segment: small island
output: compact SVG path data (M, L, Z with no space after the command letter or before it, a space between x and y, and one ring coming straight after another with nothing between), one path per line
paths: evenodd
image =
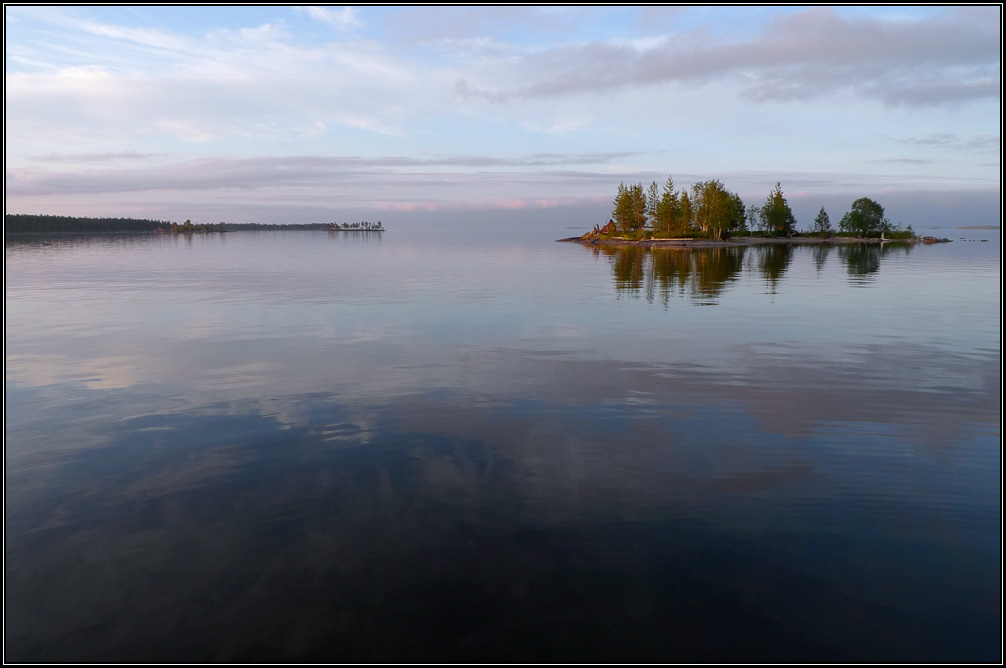
M689 192L675 189L673 178L669 177L661 193L655 181L644 191L642 183L629 186L620 183L611 217L604 226L597 225L583 236L561 239L557 241L599 245L632 245L654 247L700 247L775 244L928 243L947 243L949 238L917 237L911 227L892 226L880 204L866 197L858 198L839 222L838 231L832 227L828 214L822 206L810 231L797 231L795 218L778 182L762 206L744 204L738 195L727 190L718 179L695 184Z
M363 221L359 222L338 224L333 222L328 224L327 230L331 232L381 232L385 231L382 222L371 223L370 221Z

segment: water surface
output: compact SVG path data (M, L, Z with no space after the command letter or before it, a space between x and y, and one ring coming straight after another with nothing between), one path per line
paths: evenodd
M942 246L819 247L680 250L600 249L551 242L570 230L530 231L390 231L385 233L263 232L188 238L126 237L10 242L6 244L6 657L14 661L997 661L1001 659L1001 274L998 232L946 232L957 241Z

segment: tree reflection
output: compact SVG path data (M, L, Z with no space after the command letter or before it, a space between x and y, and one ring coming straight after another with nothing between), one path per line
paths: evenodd
M818 274L820 274L833 247L831 244L820 244L813 246L813 255L816 269Z
M632 245L620 246L591 246L593 255L607 257L611 266L616 292L621 296L643 298L650 303L662 303L666 308L673 298L689 299L698 304L716 305L729 284L739 279L745 269L751 277L758 276L765 281L768 295L776 294L787 273L796 253L809 254L817 273L821 274L830 255L837 251L839 259L844 263L853 282L870 281L879 268L883 256L910 252L912 245L895 243L871 244L851 244L817 244L796 248L790 244L693 248L684 247L658 248Z
M857 244L842 246L838 249L839 257L845 262L849 275L856 281L867 281L872 280L872 275L879 270L882 257L894 254L908 254L911 249L911 244L898 244L887 243L883 244Z
M773 245L758 247L757 265L763 277L769 285L771 294L775 294L778 284L785 273L792 259L793 247L788 245Z
M607 256L611 262L616 291L620 294L645 297L650 304L659 299L666 307L673 296L686 297L700 303L714 304L729 283L737 278L742 269L745 247L688 249L650 249L634 246L624 246L611 248L597 247L594 252Z
M704 300L713 303L728 283L732 281L739 275L743 261L744 248L706 248L692 256L695 268L693 286L694 291Z
M644 267L648 253L645 249L638 247L622 247L614 249L612 266L616 287L619 292L627 292L634 293L639 291L642 286Z

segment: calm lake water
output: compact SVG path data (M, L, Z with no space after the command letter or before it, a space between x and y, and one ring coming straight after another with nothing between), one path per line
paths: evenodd
M1001 271L999 231L937 231L955 242L933 246L676 250L599 250L552 241L575 230L481 231L394 230L369 236L320 232L242 232L195 238L124 237L6 242L5 655L6 661L817 661L1001 661Z

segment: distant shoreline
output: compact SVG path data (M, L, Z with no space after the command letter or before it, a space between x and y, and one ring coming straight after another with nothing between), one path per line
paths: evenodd
M161 229L145 230L97 230L79 230L67 231L63 230L43 231L4 231L4 238L11 238L44 237L48 238L63 237L97 237L128 236L133 237L154 236L158 237L199 236L204 234L197 232L172 232ZM239 233L258 232L315 232L323 231L354 234L353 233L369 234L386 232L386 229L347 229L329 230L318 227L310 227L306 225L274 225L249 228L239 227L233 229L213 230L212 235Z
M362 221L351 223L312 223L300 224L278 223L192 223L190 219L182 223L158 220L133 218L100 218L37 214L4 214L4 236L18 235L85 236L115 234L168 234L172 235L215 234L238 231L281 230L323 230L345 232L385 232L382 221Z

